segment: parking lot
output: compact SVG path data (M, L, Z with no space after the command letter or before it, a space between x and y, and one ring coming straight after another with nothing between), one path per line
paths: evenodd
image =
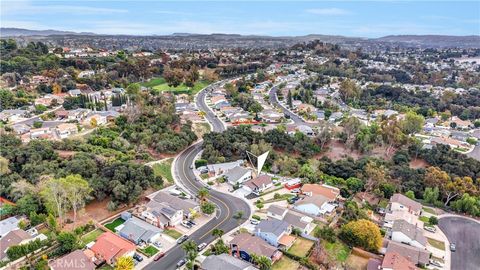
M446 217L439 218L439 225L438 225L447 237L450 243L455 243L456 247L456 251L451 253L451 269L474 270L479 269L480 261L480 223L466 218L455 216L450 216Z

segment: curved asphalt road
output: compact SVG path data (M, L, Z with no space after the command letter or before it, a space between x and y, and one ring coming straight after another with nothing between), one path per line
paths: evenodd
M298 125L310 125L312 124L305 122L301 117L296 114L292 112L281 104L280 103L278 99L277 92L278 90L276 86L274 86L270 89L269 94L269 98L270 104L280 108L285 115L288 115L293 122Z
M237 227L245 221L250 215L250 206L243 200L233 196L210 189L210 200L217 205L217 210L216 217L190 235L189 240L194 240L197 244L204 243L209 243L216 239L211 234L213 229L217 228L222 230L226 233ZM174 170L176 175L176 179L181 182L182 186L188 189L191 193L196 194L199 189L204 186L197 180L190 167L195 157L202 150L202 143L201 141L188 148L178 156L174 166ZM185 257L185 253L179 244L169 250L163 258L158 261L154 261L143 269L151 270L155 269L164 270L176 269L176 265L178 261ZM210 109L205 102L205 96L209 90L209 86L198 94L196 101L198 108L206 112L206 117L213 127L213 131L220 132L226 129L223 124ZM240 220L234 219L233 216L238 211L244 211L244 217Z
M450 269L455 270L471 270L480 269L480 224L470 219L454 216L440 218L438 226L447 237L450 243L456 243L456 251L451 253L451 265Z

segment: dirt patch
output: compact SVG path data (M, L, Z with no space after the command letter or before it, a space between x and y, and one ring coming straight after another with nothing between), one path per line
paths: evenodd
M327 157L333 161L344 159L350 157L356 160L363 157L368 156L375 157L387 160L391 159L391 155L387 155L385 147L379 146L373 148L371 152L367 154L363 154L355 149L350 149L342 142L338 140L333 140L326 146L327 150L319 155L315 156L318 160L323 157ZM392 151L393 153L396 151Z
M411 160L409 164L410 168L415 169L425 168L429 166L429 165L425 160L416 158L418 159L415 159Z
M367 269L367 267L369 259L356 255L352 253L347 259L346 264L346 269L351 270L363 270Z
M57 150L54 151L59 155L59 157L66 159L69 159L73 157L77 152L75 151L58 150Z

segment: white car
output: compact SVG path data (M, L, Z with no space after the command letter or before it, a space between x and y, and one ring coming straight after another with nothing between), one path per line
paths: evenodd
M258 225L260 222L260 221L255 219L251 219L250 222L250 223L254 225Z
M200 251L204 249L207 245L206 243L200 243L202 244L198 245L197 250Z
M185 221L183 221L182 220L181 225L189 229L192 228L192 225Z
M424 226L424 228L427 232L428 231L432 233L435 233L436 232L436 228L431 226Z

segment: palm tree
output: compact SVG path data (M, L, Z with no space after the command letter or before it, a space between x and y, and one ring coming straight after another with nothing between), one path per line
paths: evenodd
M223 236L224 232L223 230L216 228L214 230L213 228L212 235L215 237L219 238Z
M182 246L182 247L186 253L186 258L188 263L187 268L194 269L195 262L198 255L197 246L196 242L192 240L185 242Z
M116 261L115 270L133 270L134 268L134 262L132 257L126 256L122 256L124 257L121 257Z
M197 196L201 201L205 201L209 196L209 190L205 189L207 188L203 188L199 190Z
M258 266L260 270L266 270L271 269L272 263L270 259L268 257L261 255L260 256L256 254L251 254L251 259L254 264Z

